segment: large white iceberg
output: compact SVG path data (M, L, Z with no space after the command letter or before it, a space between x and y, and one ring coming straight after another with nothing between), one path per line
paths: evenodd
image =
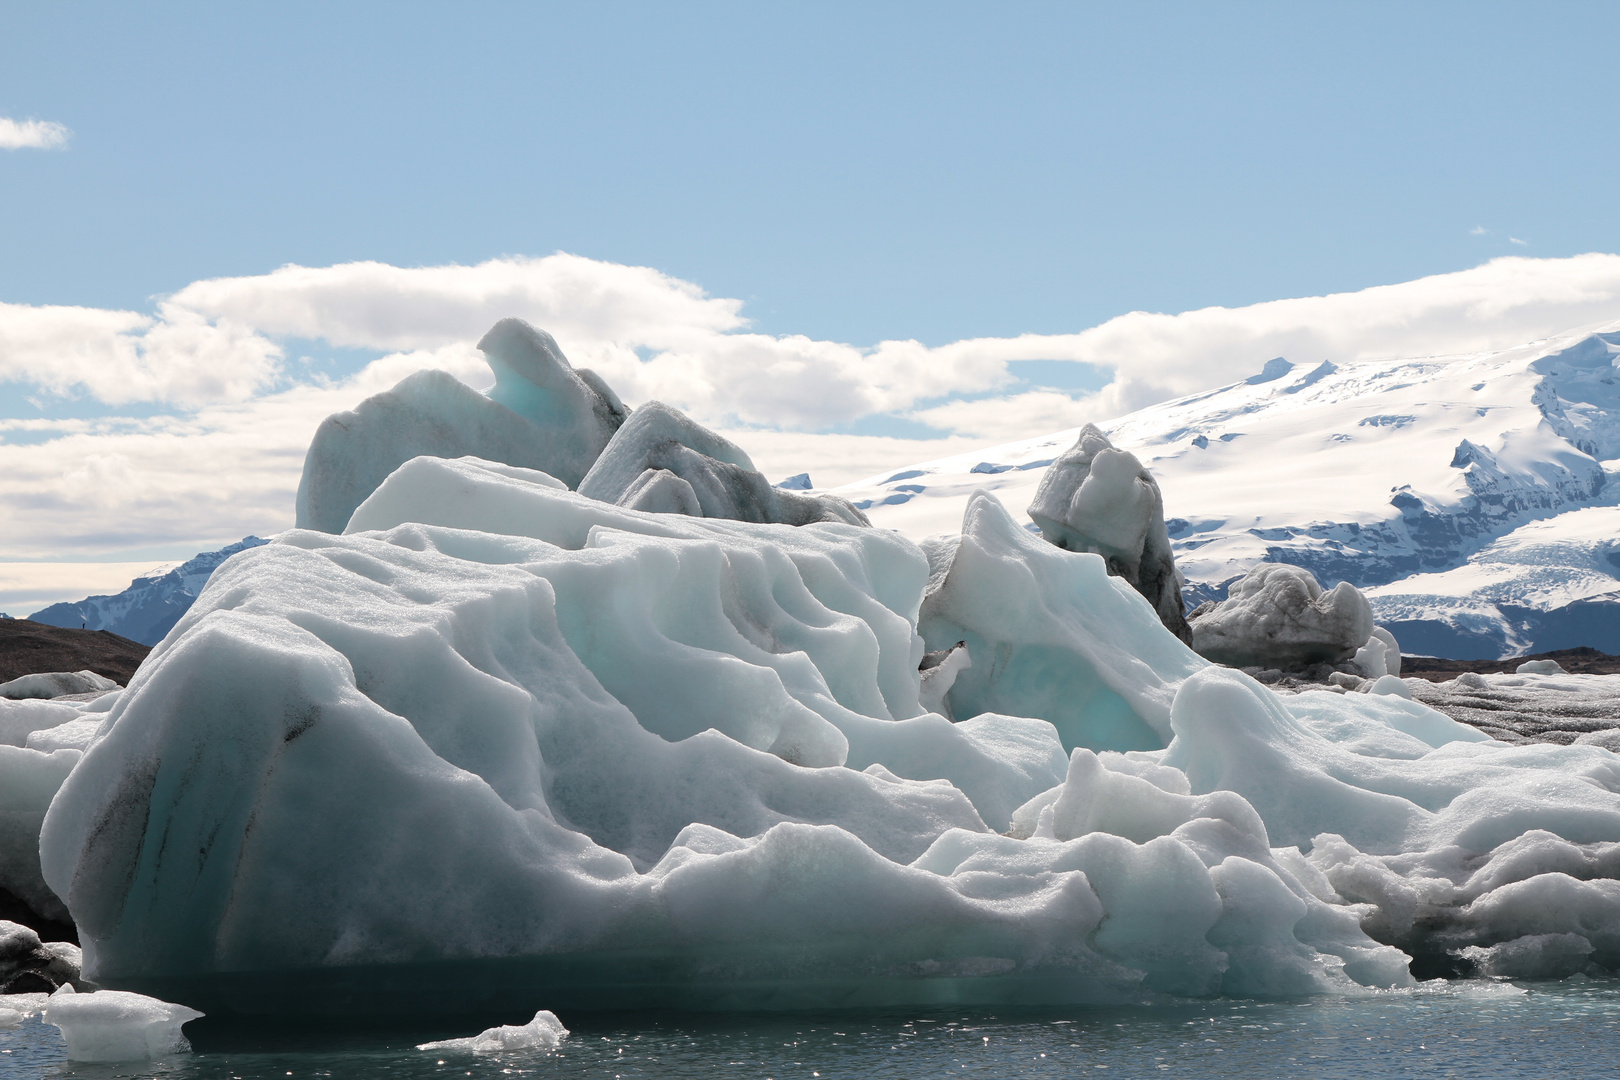
M1295 994L1409 984L1408 956L1446 958L1543 933L1584 936L1589 964L1620 965L1620 902L1620 870L1620 758L1597 747L1506 747L1402 697L1317 692L1285 697L1197 657L1161 626L1154 609L1092 555L1063 551L1029 536L989 495L972 499L962 539L931 554L883 530L826 521L797 527L638 511L583 497L544 475L492 462L421 457L404 464L354 511L344 536L296 530L229 561L117 699L51 805L39 840L44 877L79 925L87 978L212 1009L285 1010L686 1006L732 1008L1150 1000L1160 994ZM948 696L962 724L922 709L921 657L961 639L970 645ZM1583 923L1516 898L1579 888ZM1532 834L1562 847L1545 857L1520 850Z

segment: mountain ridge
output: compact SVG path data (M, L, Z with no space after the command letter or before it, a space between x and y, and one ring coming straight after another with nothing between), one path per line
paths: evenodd
M1134 452L1159 480L1188 605L1225 597L1227 585L1260 562L1288 562L1308 568L1327 586L1343 579L1367 590L1380 621L1392 628L1408 652L1469 653L1469 660L1582 645L1620 652L1620 547L1604 540L1620 533L1598 519L1620 500L1620 323L1604 323L1510 349L1485 353L1306 365L1275 358L1252 378L1156 405L1099 425L1117 446ZM917 537L956 530L968 492L987 486L1021 517L1048 462L1074 442L1077 428L906 467L833 490L864 508L875 524ZM1535 526L1584 510L1595 511L1568 544Z

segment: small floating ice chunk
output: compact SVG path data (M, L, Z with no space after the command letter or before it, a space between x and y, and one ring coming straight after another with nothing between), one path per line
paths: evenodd
M457 1051L475 1053L495 1053L504 1051L534 1049L549 1049L557 1047L569 1032L550 1010L539 1010L531 1021L523 1025L502 1025L485 1030L476 1036L428 1042L417 1046L418 1051Z
M0 1031L17 1028L29 1017L39 1012L50 995L43 993L0 994Z
M61 1029L70 1060L96 1062L142 1061L191 1050L181 1030L184 1023L205 1015L190 1008L132 992L105 990L82 994L75 993L71 985L64 985L49 998L43 1009L45 1021Z
M1561 675L1568 673L1557 661L1549 659L1527 661L1519 665L1515 670L1515 674Z

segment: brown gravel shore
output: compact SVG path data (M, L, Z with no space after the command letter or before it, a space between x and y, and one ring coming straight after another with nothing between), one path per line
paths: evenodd
M35 673L90 670L125 686L141 662L150 651L150 647L109 632L61 628L24 619L0 619L0 682Z

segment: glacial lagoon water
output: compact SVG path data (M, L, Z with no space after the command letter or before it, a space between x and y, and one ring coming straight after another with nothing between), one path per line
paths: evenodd
M815 1080L839 1078L1002 1077L1307 1077L1311 1078L1620 1077L1620 980L1576 978L1559 983L1434 982L1412 991L1290 1001L1204 1001L1148 1008L781 1015L609 1014L563 1015L572 1032L559 1049L484 1056L416 1051L418 1041L474 1033L476 1028L435 1026L310 1029L197 1021L187 1027L195 1052L141 1065L89 1065L67 1061L57 1032L36 1019L0 1035L0 1075L9 1080L140 1077L167 1080L264 1080L310 1077L343 1080L453 1080L460 1077L631 1078L729 1077ZM489 1024L518 1018L490 1017Z

